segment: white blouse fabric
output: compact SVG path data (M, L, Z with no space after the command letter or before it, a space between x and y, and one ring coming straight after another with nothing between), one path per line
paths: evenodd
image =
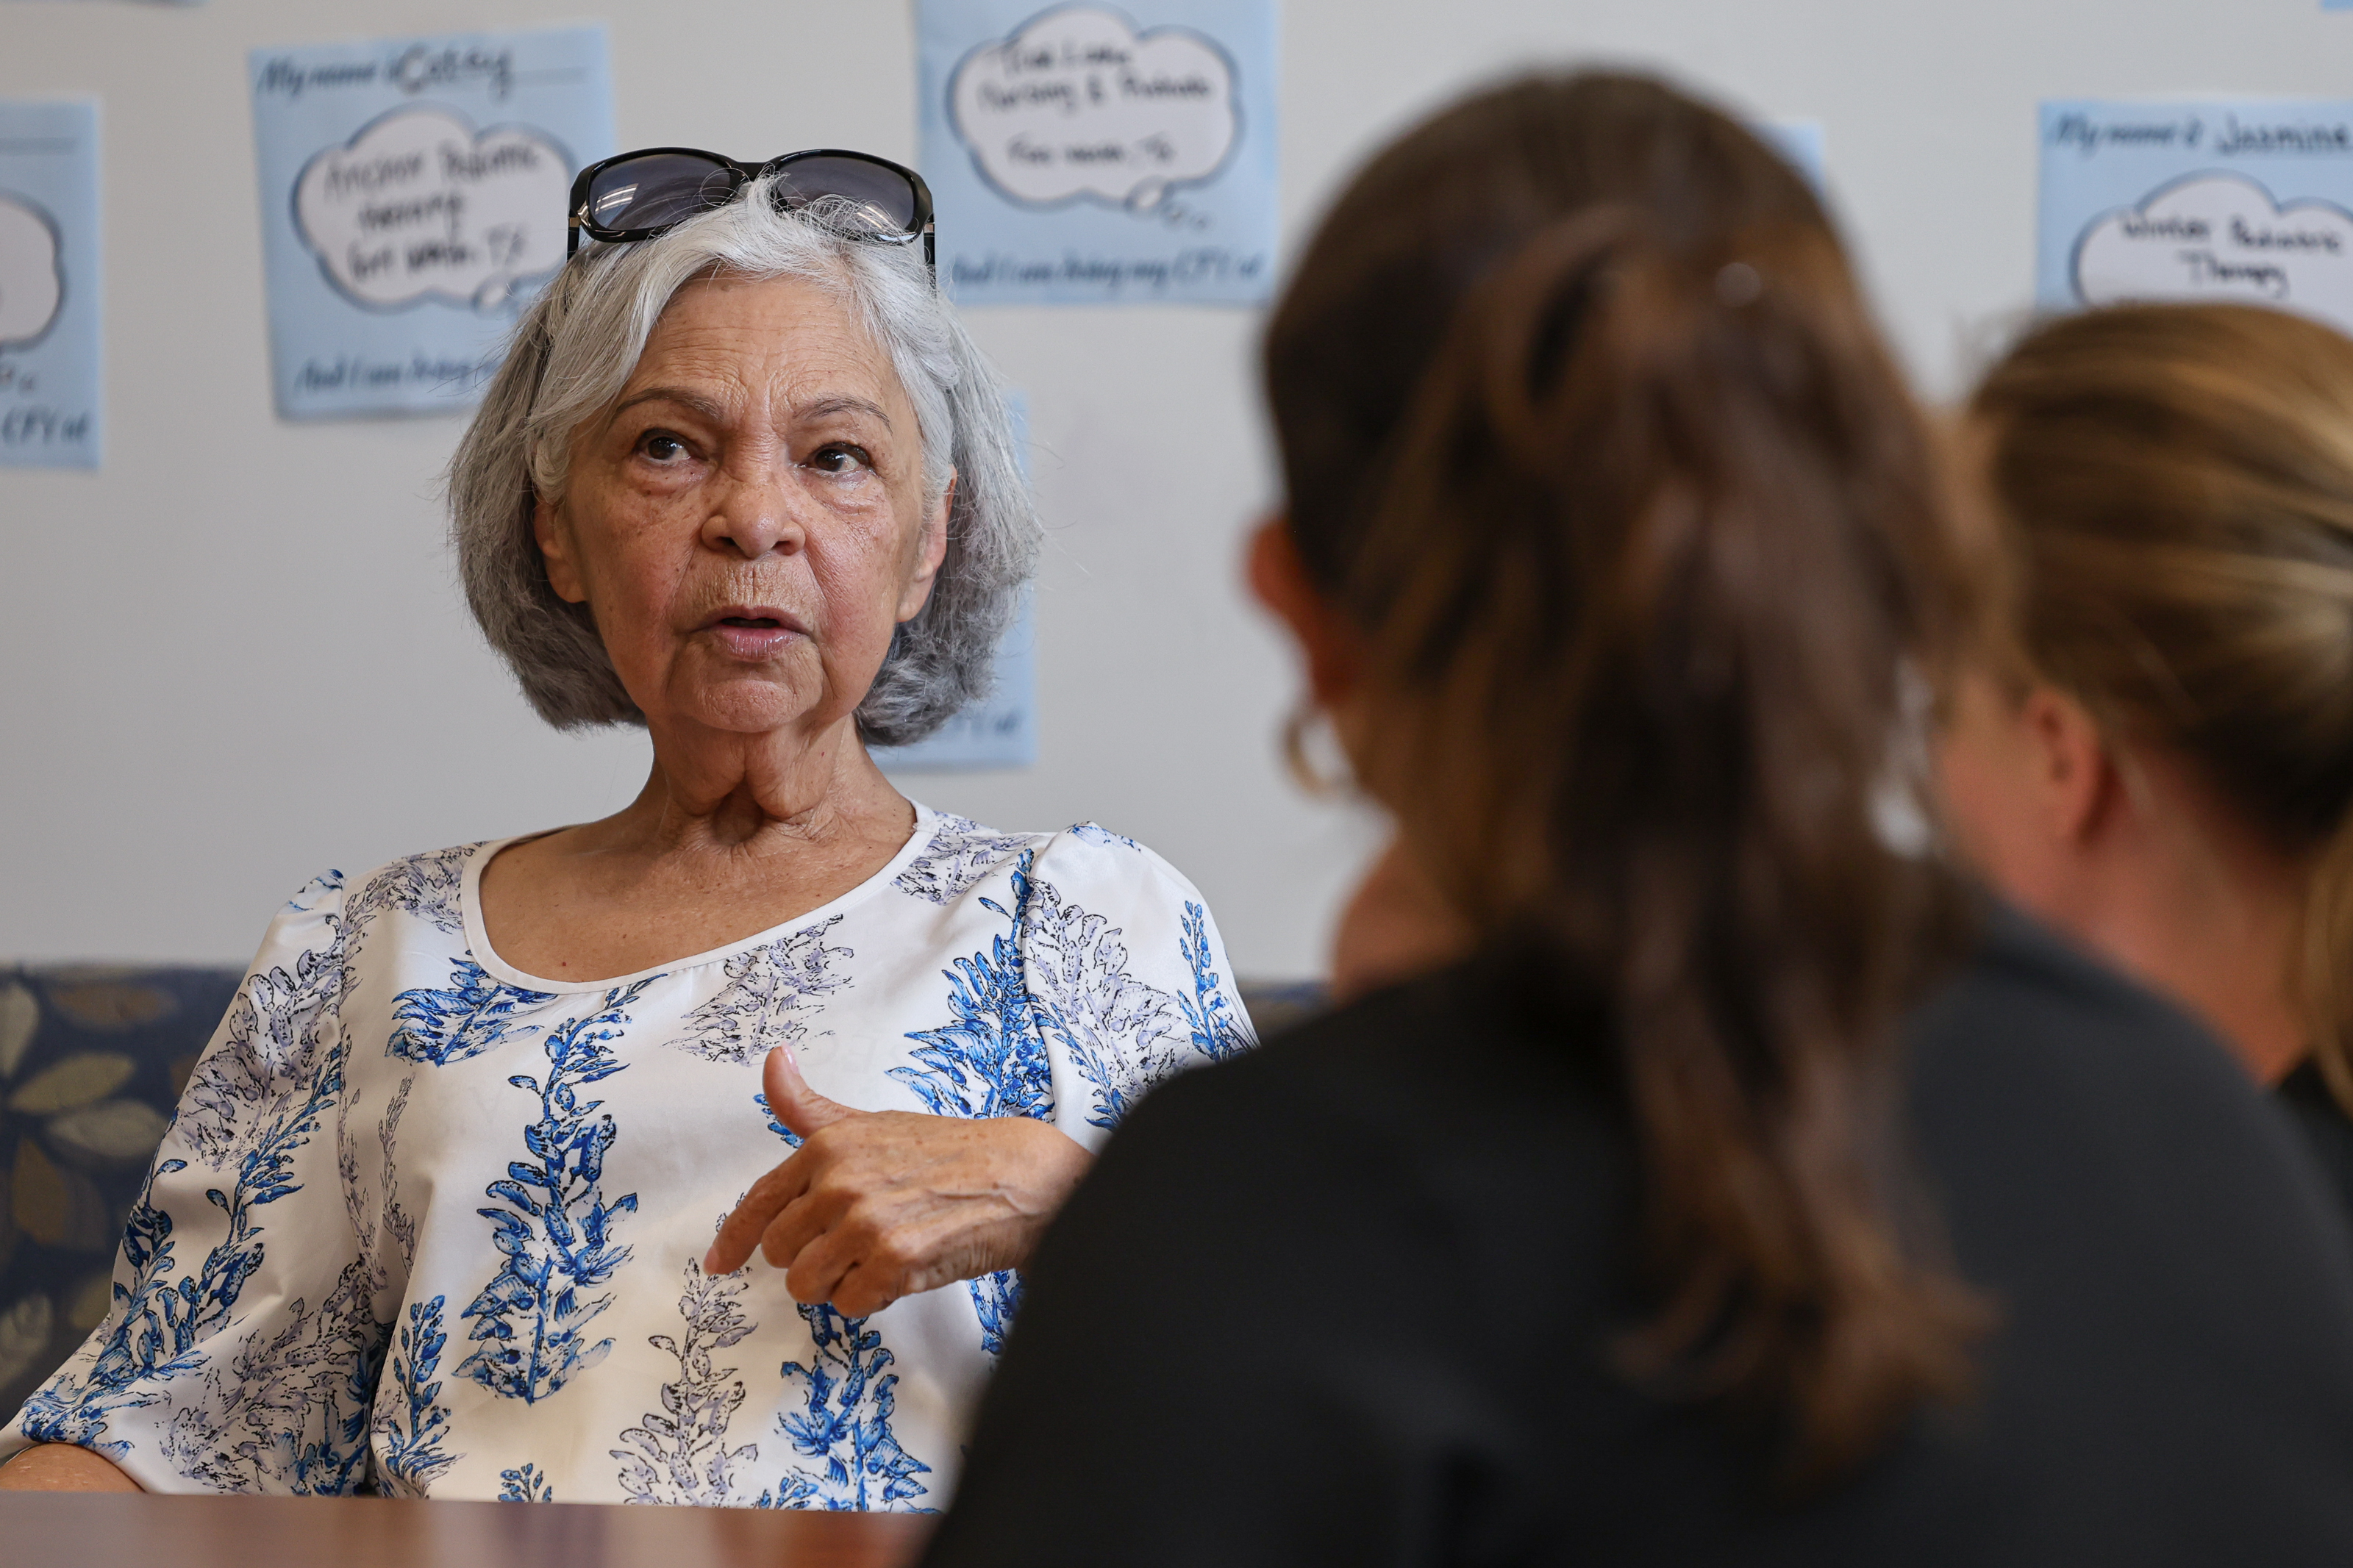
M333 1493L916 1510L945 1505L970 1414L1020 1294L1010 1271L910 1297L864 1319L795 1302L765 1262L708 1279L698 1263L723 1215L797 1141L767 1115L761 1072L769 1047L790 1044L815 1090L855 1108L1047 1120L1092 1150L1157 1079L1253 1043L1217 932L1195 889L1157 856L1090 824L1052 835L999 834L921 807L907 847L861 887L786 926L644 973L586 984L545 981L503 965L484 937L476 889L496 842L402 859L354 881L322 876L283 909L191 1079L125 1232L109 1317L0 1436L0 1458L41 1440L90 1447L153 1491Z

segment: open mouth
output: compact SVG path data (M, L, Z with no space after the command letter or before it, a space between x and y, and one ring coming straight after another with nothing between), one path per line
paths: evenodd
M736 657L759 662L776 656L797 637L807 635L804 626L781 608L753 605L738 606L714 616L706 626L715 641Z

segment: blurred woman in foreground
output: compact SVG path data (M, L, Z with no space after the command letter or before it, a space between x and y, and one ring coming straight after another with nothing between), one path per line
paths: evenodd
M1594 76L1524 80L1455 107L1375 160L1324 221L1270 329L1266 365L1290 498L1253 563L1261 592L1289 621L1362 785L1396 815L1403 863L1440 895L1468 956L1155 1093L1049 1231L933 1563L2343 1563L2353 1535L2353 1272L2311 1170L2231 1062L2190 1024L1889 845L1883 807L1918 748L1915 671L1935 690L1967 650L1970 621L1926 440L1815 199L1797 177L1730 120L1653 83Z
M1954 822L1965 845L2008 895L2200 1015L2295 1114L2324 1166L2353 1195L2353 342L2319 322L2254 306L2154 304L2062 318L2032 332L1991 372L1973 401L1974 425L2019 573L2021 670L1965 685L1941 756Z

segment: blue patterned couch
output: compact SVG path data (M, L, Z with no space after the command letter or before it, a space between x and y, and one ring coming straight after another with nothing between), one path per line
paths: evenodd
M113 1257L131 1202L197 1056L227 1009L242 974L234 967L0 966L0 1415L10 1415L102 1317L108 1305ZM1263 1037L1312 1012L1321 1004L1320 986L1244 984L1240 989Z
M0 1412L11 1414L105 1314L112 1261L127 1211L197 1054L221 1018L241 976L236 968L59 966L0 968Z

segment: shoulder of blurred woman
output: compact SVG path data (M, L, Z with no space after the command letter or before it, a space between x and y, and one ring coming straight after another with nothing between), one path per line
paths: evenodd
M1254 1051L1178 1076L1155 1090L1108 1145L1098 1198L1117 1206L1179 1205L1214 1237L1213 1214L1267 1235L1273 1253L1297 1244L1298 1226L1406 1237L1461 1258L1514 1256L1539 1271L1615 1245L1631 1205L1634 1161L1599 1016L1558 1022L1534 1016L1517 998L1505 965L1477 957L1375 992L1287 1029Z
M2274 1089L2274 1101L2286 1112L2349 1218L2353 1218L2353 1120L2332 1092L2316 1058L2307 1056Z
M2123 1120L2183 1120L2204 1126L2242 1123L2277 1130L2259 1091L2217 1038L2189 1015L2013 906L1989 898L1980 910L1978 939L1963 963L1915 1007L1906 1026L1916 1109L1932 1111L1957 1096L2008 1096L2031 1088L2035 1100L2072 1105L2099 1123Z
M1989 904L1978 948L1963 968L1916 1009L1908 1024L1910 1125L1965 1270L1997 1288L2047 1247L2102 1250L2097 1268L2076 1279L2084 1290L2145 1304L2177 1296L2182 1269L2232 1281L2234 1300L2263 1299L2279 1324L2298 1320L2341 1350L2338 1321L2353 1323L2353 1254L2345 1244L2345 1221L2291 1126L2211 1034L2189 1016L2009 906Z

